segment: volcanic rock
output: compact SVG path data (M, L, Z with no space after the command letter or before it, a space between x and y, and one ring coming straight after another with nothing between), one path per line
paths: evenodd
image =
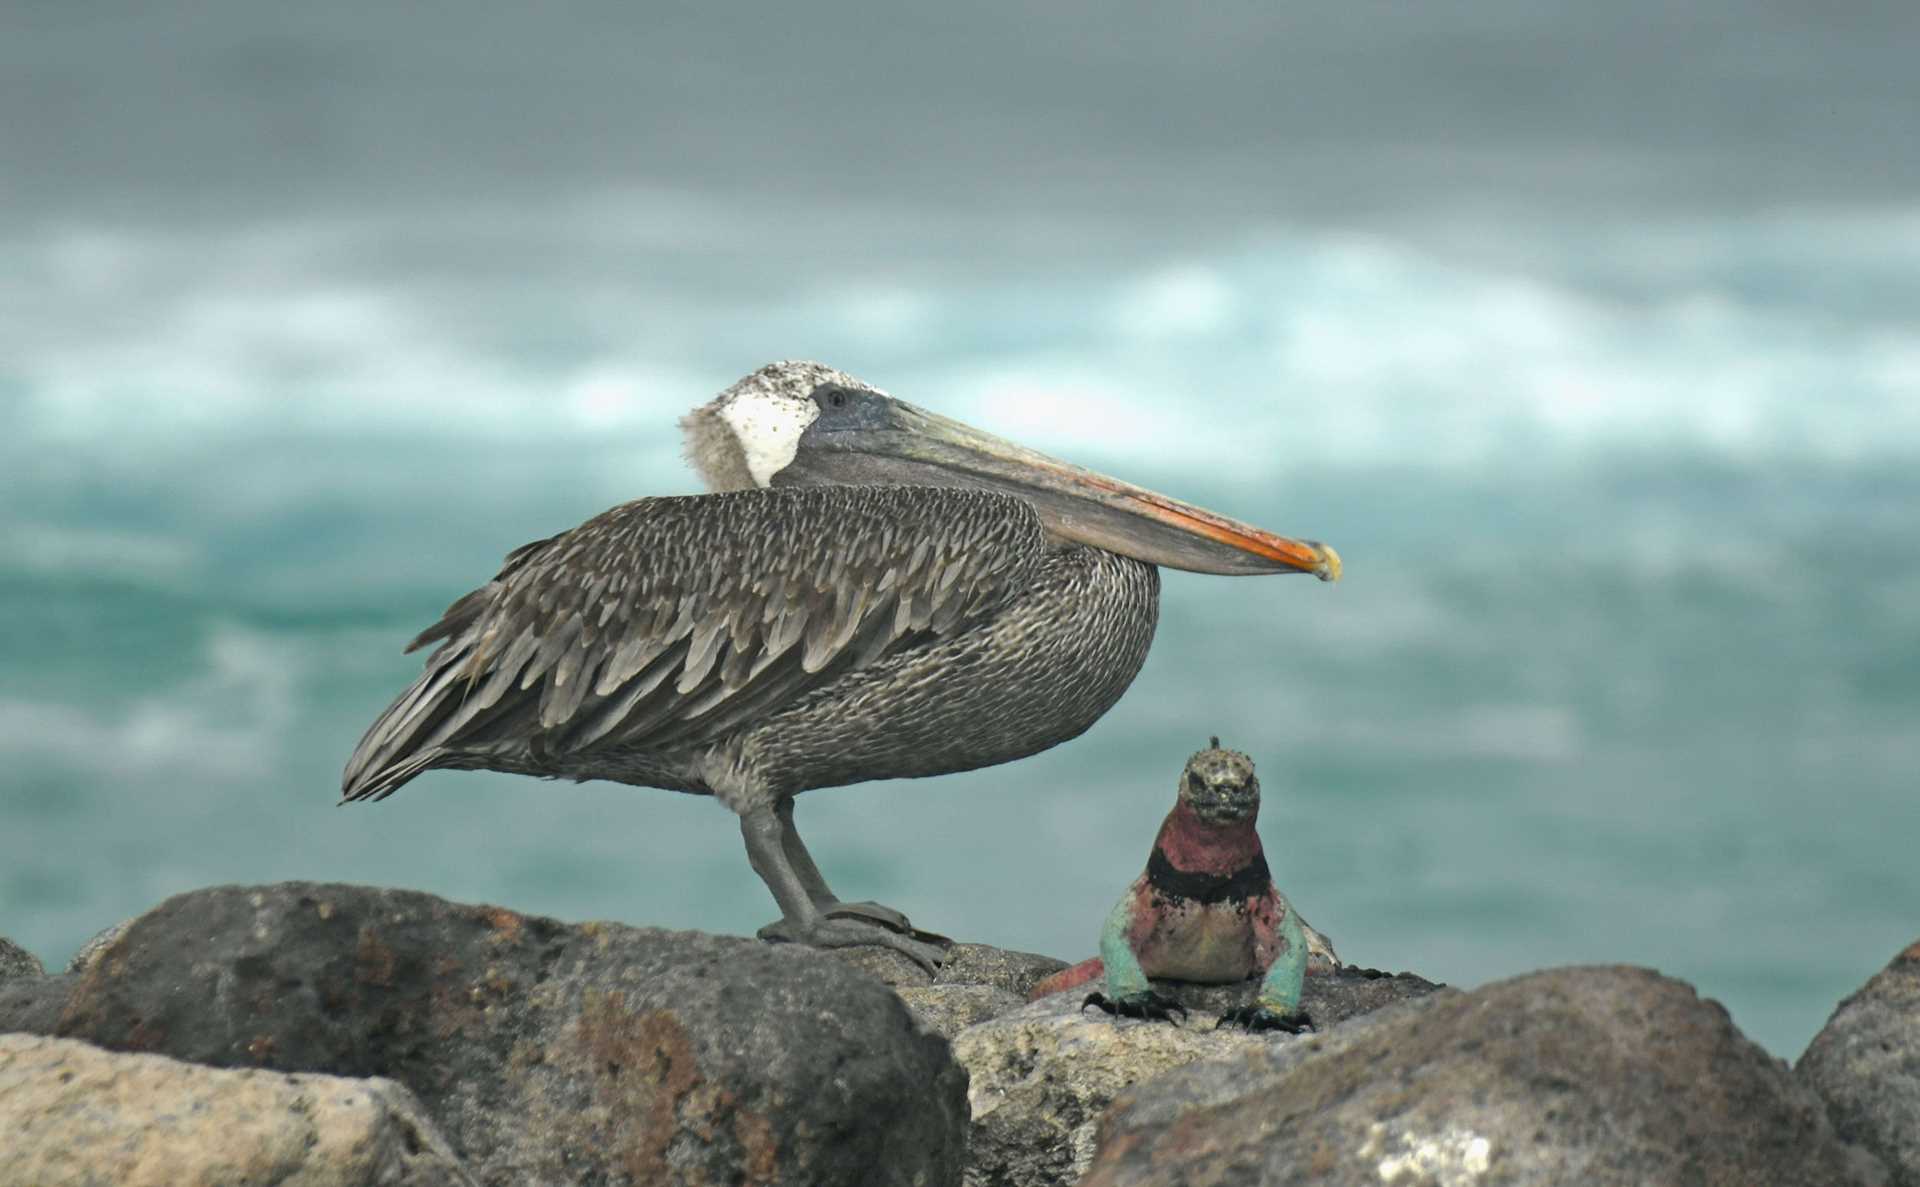
M36 1187L222 1187L250 1183L305 1187L471 1187L473 1182L413 1095L395 1081L214 1069L157 1056L113 1053L73 1040L0 1033L0 1179Z
M1795 1074L1826 1100L1838 1134L1877 1153L1890 1169L1895 1187L1920 1187L1920 942L1901 952L1890 964L1840 1005L1797 1063Z
M30 952L4 937L0 937L0 982L21 978L44 976L45 970L39 959Z
M110 1049L158 1053L209 1065L394 1078L413 1090L480 1182L642 1184L682 1182L941 1184L959 1181L965 1136L965 1077L942 1040L921 1030L891 991L821 952L744 940L595 923L570 925L494 907L461 905L416 892L289 882L197 891L171 899L134 921L100 950L77 978L54 1030Z
M1083 1187L1141 1187L1165 1184L1368 1184L1578 1183L1588 1187L1691 1183L1706 1187L1866 1187L1887 1182L1878 1160L1838 1138L1818 1097L1734 1028L1723 1007L1697 997L1691 987L1641 968L1599 967L1549 970L1463 993L1436 994L1316 1036L1246 1051L1232 1060L1191 1065L1142 1085L1117 1101L1100 1130L1098 1150Z
M1074 1183L1092 1159L1099 1120L1111 1101L1130 1086L1190 1063L1292 1044L1296 1038L1276 1031L1253 1035L1235 1028L1215 1029L1219 1012L1250 999L1258 984L1203 986L1157 981L1154 988L1187 1002L1192 1013L1179 1025L1114 1018L1081 1005L1086 989L1051 996L960 1032L954 1039L954 1054L969 1071L972 1124L967 1182L1017 1187ZM1322 1027L1330 1027L1393 1002L1434 992L1434 984L1414 976L1386 977L1358 969L1307 977L1302 1004Z

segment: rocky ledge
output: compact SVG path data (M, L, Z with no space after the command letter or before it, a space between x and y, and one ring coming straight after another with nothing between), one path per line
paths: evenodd
M0 939L0 1184L466 1184L1295 1184L1787 1184L1920 1186L1920 945L1908 951L1841 1007L1794 1071L1744 1039L1720 1006L1649 970L1615 967L1548 970L1462 993L1414 977L1347 969L1308 977L1304 1000L1317 1034L1248 1033L1213 1023L1253 987L1162 986L1190 1010L1182 1024L1121 1020L1079 1006L1082 993L1024 1000L1060 960L958 944L937 978L879 948L828 954L695 933L556 921L404 891L294 883L209 889L180 896L105 934L58 977Z

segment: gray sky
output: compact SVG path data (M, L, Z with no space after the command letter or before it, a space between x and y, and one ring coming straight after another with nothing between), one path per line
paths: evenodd
M1174 246L1280 222L1386 223L1433 214L1635 217L1648 210L1698 214L1897 203L1920 192L1920 7L1907 0L1839 4L1640 1L1575 5L1532 2L1163 5L1136 3L901 5L552 4L262 5L249 0L119 6L62 0L11 0L0 16L0 224L7 233L78 224L196 225L532 209L644 192L715 202L745 234L795 241L808 221L881 226L889 249L968 257L986 227L1008 255L1093 256L1118 239Z

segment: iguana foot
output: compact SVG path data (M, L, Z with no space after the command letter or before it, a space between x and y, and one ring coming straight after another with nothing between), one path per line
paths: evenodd
M1149 990L1110 999L1100 992L1091 993L1082 1001L1082 1012L1088 1006L1094 1006L1117 1017L1171 1020L1176 1011L1184 1022L1188 1012L1179 1002Z
M945 958L945 951L953 942L932 933L916 931L903 935L880 924L860 918L839 918L821 914L809 924L784 918L759 929L756 937L771 942L792 942L820 948L838 948L868 945L891 948L913 960L931 974L935 974Z
M1231 1025L1239 1025L1251 1033L1276 1029L1293 1035L1316 1030L1309 1016L1303 1009L1283 1014L1258 1005L1245 1005L1227 1011L1221 1015L1215 1029L1219 1029Z

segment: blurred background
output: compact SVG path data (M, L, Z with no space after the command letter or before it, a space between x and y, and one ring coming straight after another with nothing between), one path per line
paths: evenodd
M799 801L806 837L841 893L891 902L948 935L1079 959L1146 854L1184 758L1215 732L1260 764L1267 853L1282 887L1348 959L1469 986L1554 963L1637 962L1691 980L1777 1055L1796 1056L1836 1003L1920 932L1920 73L1920 9L1910 4L1536 3L806 5L14 3L0 12L0 930L57 967L92 933L183 889L299 877L405 886L559 916L747 933L776 914L723 808L662 791L435 772L386 803L335 809L340 768L362 729L419 668L399 647L517 546L637 496L695 491L673 420L764 361L811 356L978 427L1343 552L1345 582L1166 575L1160 640L1133 691L1086 737L1028 761L954 777L819 791Z

